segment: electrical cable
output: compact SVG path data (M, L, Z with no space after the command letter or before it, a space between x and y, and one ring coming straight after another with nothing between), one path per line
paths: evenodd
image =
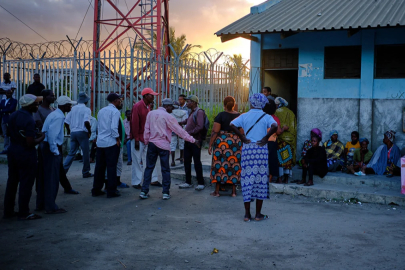
M91 5L91 1L90 0L89 5L87 9L83 19L77 33L75 37L76 40L77 38L77 37L80 31L84 21L86 17L88 12Z

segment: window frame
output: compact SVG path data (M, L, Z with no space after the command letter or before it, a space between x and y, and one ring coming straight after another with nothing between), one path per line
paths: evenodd
M334 79L345 79L343 80L350 79L361 79L361 75L362 63L361 64L362 58L362 46L360 45L349 45L347 46L325 46L324 49L324 74L323 78L327 80ZM327 56L326 50L332 48L348 48L346 47L350 47L354 48L359 49L360 55L359 63L360 63L359 67L360 69L359 76L357 77L331 77L327 76L326 70L327 64L327 59L326 54Z

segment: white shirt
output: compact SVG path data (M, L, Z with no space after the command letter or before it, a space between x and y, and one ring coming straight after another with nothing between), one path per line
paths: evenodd
M253 143L261 140L265 136L268 134L267 129L273 125L277 126L277 122L273 118L272 116L266 114L260 109L252 109L247 112L241 115L237 118L230 122L237 127L242 127L246 135L248 131L264 113L265 115L252 129L251 129L246 137Z
M5 83L4 81L0 83L0 88L6 91L13 89L16 89L17 88L15 83L14 81L10 81L10 83ZM1 96L0 99L6 99L6 95L0 95ZM12 97L15 98L15 93L14 91Z
M65 117L62 111L59 108L54 111L48 115L43 126L42 131L42 132L46 132L45 138L44 141L48 142L50 146L50 151L56 155L59 155L59 151L57 146L63 144L64 136L64 123Z
M75 106L73 106L71 112L67 114L65 121L65 123L69 125L71 133L72 132L88 132L87 128L86 128L84 123L86 122L90 122L91 110L83 104L78 104Z
M111 102L108 106L101 109L98 114L98 129L97 147L104 148L111 147L117 143L116 138L120 137L119 136L118 128L120 116L120 112Z
M94 141L92 140L96 139L97 135L97 127L98 123L97 119L91 116L90 117L91 133L91 138L90 136L89 141Z

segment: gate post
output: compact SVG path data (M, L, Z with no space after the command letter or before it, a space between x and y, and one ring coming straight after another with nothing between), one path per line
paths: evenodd
M73 85L72 89L73 93L73 100L76 101L77 99L78 81L78 77L77 79L78 74L77 69L77 53L75 49L73 57Z

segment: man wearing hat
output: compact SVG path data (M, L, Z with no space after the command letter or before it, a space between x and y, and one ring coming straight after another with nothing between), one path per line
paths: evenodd
M21 109L11 114L9 118L8 127L8 131L10 135L10 145L8 153L8 178L4 201L4 218L11 218L18 214L14 210L16 193L19 185L19 197L18 201L19 209L18 216L21 219L31 220L41 218L40 216L29 213L29 204L35 179L37 167L37 155L35 146L45 139L44 133L38 136L32 114L38 110L39 103L43 98L28 94L20 97L19 102Z
M91 136L91 128L90 121L91 111L86 105L90 99L85 92L81 92L77 101L78 105L74 106L71 111L66 117L65 122L67 129L70 130L70 149L69 153L64 162L64 168L66 173L67 173L71 165L80 146L83 152L83 167L82 172L83 178L93 177L94 176L90 171L90 150L89 139Z
M92 193L92 197L100 196L106 194L102 190L104 183L106 169L107 171L107 183L106 187L107 191L107 197L110 198L121 196L117 189L118 182L117 181L117 165L120 153L121 139L119 129L121 125L120 118L120 111L122 108L122 97L114 93L108 95L107 99L110 103L109 105L101 109L98 114L98 136L96 144L97 145L96 162L94 179Z
M53 214L66 213L66 210L58 207L55 203L59 187L60 173L60 165L63 159L62 146L64 139L64 131L65 113L71 112L72 105L77 104L66 96L60 96L56 101L58 105L58 109L50 113L47 117L43 125L42 130L46 134L44 142L40 145L43 159L44 175L44 203L46 214Z
M149 185L151 181L153 171L154 171L158 157L160 157L161 168L163 179L162 183L163 187L163 199L166 200L170 199L170 183L171 185L169 159L170 161L170 147L172 132L173 132L188 142L196 144L196 147L200 147L199 143L181 127L175 117L171 114L174 108L178 108L170 98L167 98L162 101L162 106L148 114L146 120L144 134L144 143L148 146L147 151L146 166L140 198L145 199L149 198Z
M142 90L141 94L143 98L133 106L131 120L131 126L130 130L132 165L132 177L131 182L132 186L136 189L141 189L141 184L143 176L146 163L146 159L147 147L144 140L144 131L146 119L147 116L150 111L150 106L154 101L154 96L159 95L150 88L146 88ZM152 181L151 185L156 186L162 186L158 181L158 176L156 170L154 170L152 176Z

